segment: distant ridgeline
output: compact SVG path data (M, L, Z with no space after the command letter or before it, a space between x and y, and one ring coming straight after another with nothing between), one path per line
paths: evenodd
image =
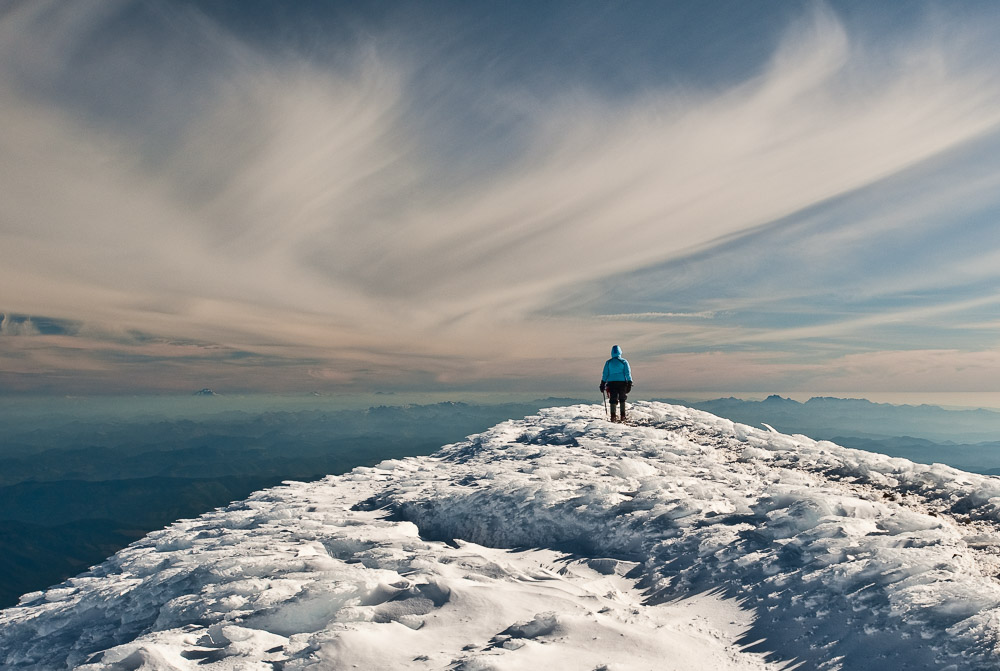
M765 423L784 433L799 433L815 439L828 440L846 446L905 458L922 463L942 463L964 470L986 474L1000 474L1000 412L982 409L968 410L951 410L929 405L895 405L859 399L815 397L804 403L773 395L762 401L748 401L730 397L694 403L672 400L666 402L684 404L738 422L758 427Z

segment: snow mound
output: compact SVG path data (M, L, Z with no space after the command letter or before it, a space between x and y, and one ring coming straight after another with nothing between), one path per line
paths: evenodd
M675 405L637 403L629 426L605 422L600 405L556 408L499 426L426 457L391 461L313 483L290 483L150 535L91 571L54 588L24 596L19 606L0 612L0 666L105 670L401 668L434 669L847 669L994 669L1000 665L1000 480L753 428Z

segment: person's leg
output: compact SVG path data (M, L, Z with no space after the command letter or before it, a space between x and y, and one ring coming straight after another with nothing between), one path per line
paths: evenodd
M625 422L625 400L628 396L625 390L628 389L628 382L614 382L616 395L617 404L621 409L621 421Z
M620 391L614 383L609 383L608 387L608 391L610 398L610 419L613 423L617 421L617 410L619 402L619 395Z

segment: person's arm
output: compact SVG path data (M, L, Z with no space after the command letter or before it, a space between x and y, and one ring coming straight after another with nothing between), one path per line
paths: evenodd
M602 374L602 378L599 389L604 392L609 372L609 366L610 360L604 364Z

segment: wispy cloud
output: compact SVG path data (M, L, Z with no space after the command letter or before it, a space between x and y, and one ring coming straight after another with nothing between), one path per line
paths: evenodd
M598 315L599 319L618 321L653 321L679 319L713 319L717 313L710 311L703 311L701 312L654 312L632 313L606 314Z
M30 318L18 318L11 315L0 314L0 336L29 336L41 334L39 330Z
M392 375L402 367L415 379L504 378L524 358L566 357L565 375L594 343L620 339L622 320L649 323L623 329L638 346L661 347L663 320L713 319L718 309L630 311L587 324L587 314L551 320L541 316L566 289L703 251L833 198L856 192L991 133L1000 121L1000 79L989 63L968 57L976 45L914 40L877 51L855 42L832 12L818 9L790 27L786 41L756 76L723 90L671 89L660 84L621 100L581 88L553 90L546 98L477 89L475 74L453 61L448 77L463 96L444 90L435 102L413 92L425 54L385 48L377 35L351 53L321 59L257 48L191 11L161 8L152 45L108 26L129 17L128 5L41 3L17 5L0 18L0 185L3 309L151 333L303 361L314 378L344 380ZM448 103L480 96L508 120L485 150L468 128L447 132L458 113ZM467 146L464 176L447 164L456 144ZM669 335L698 340L699 333L679 324Z

